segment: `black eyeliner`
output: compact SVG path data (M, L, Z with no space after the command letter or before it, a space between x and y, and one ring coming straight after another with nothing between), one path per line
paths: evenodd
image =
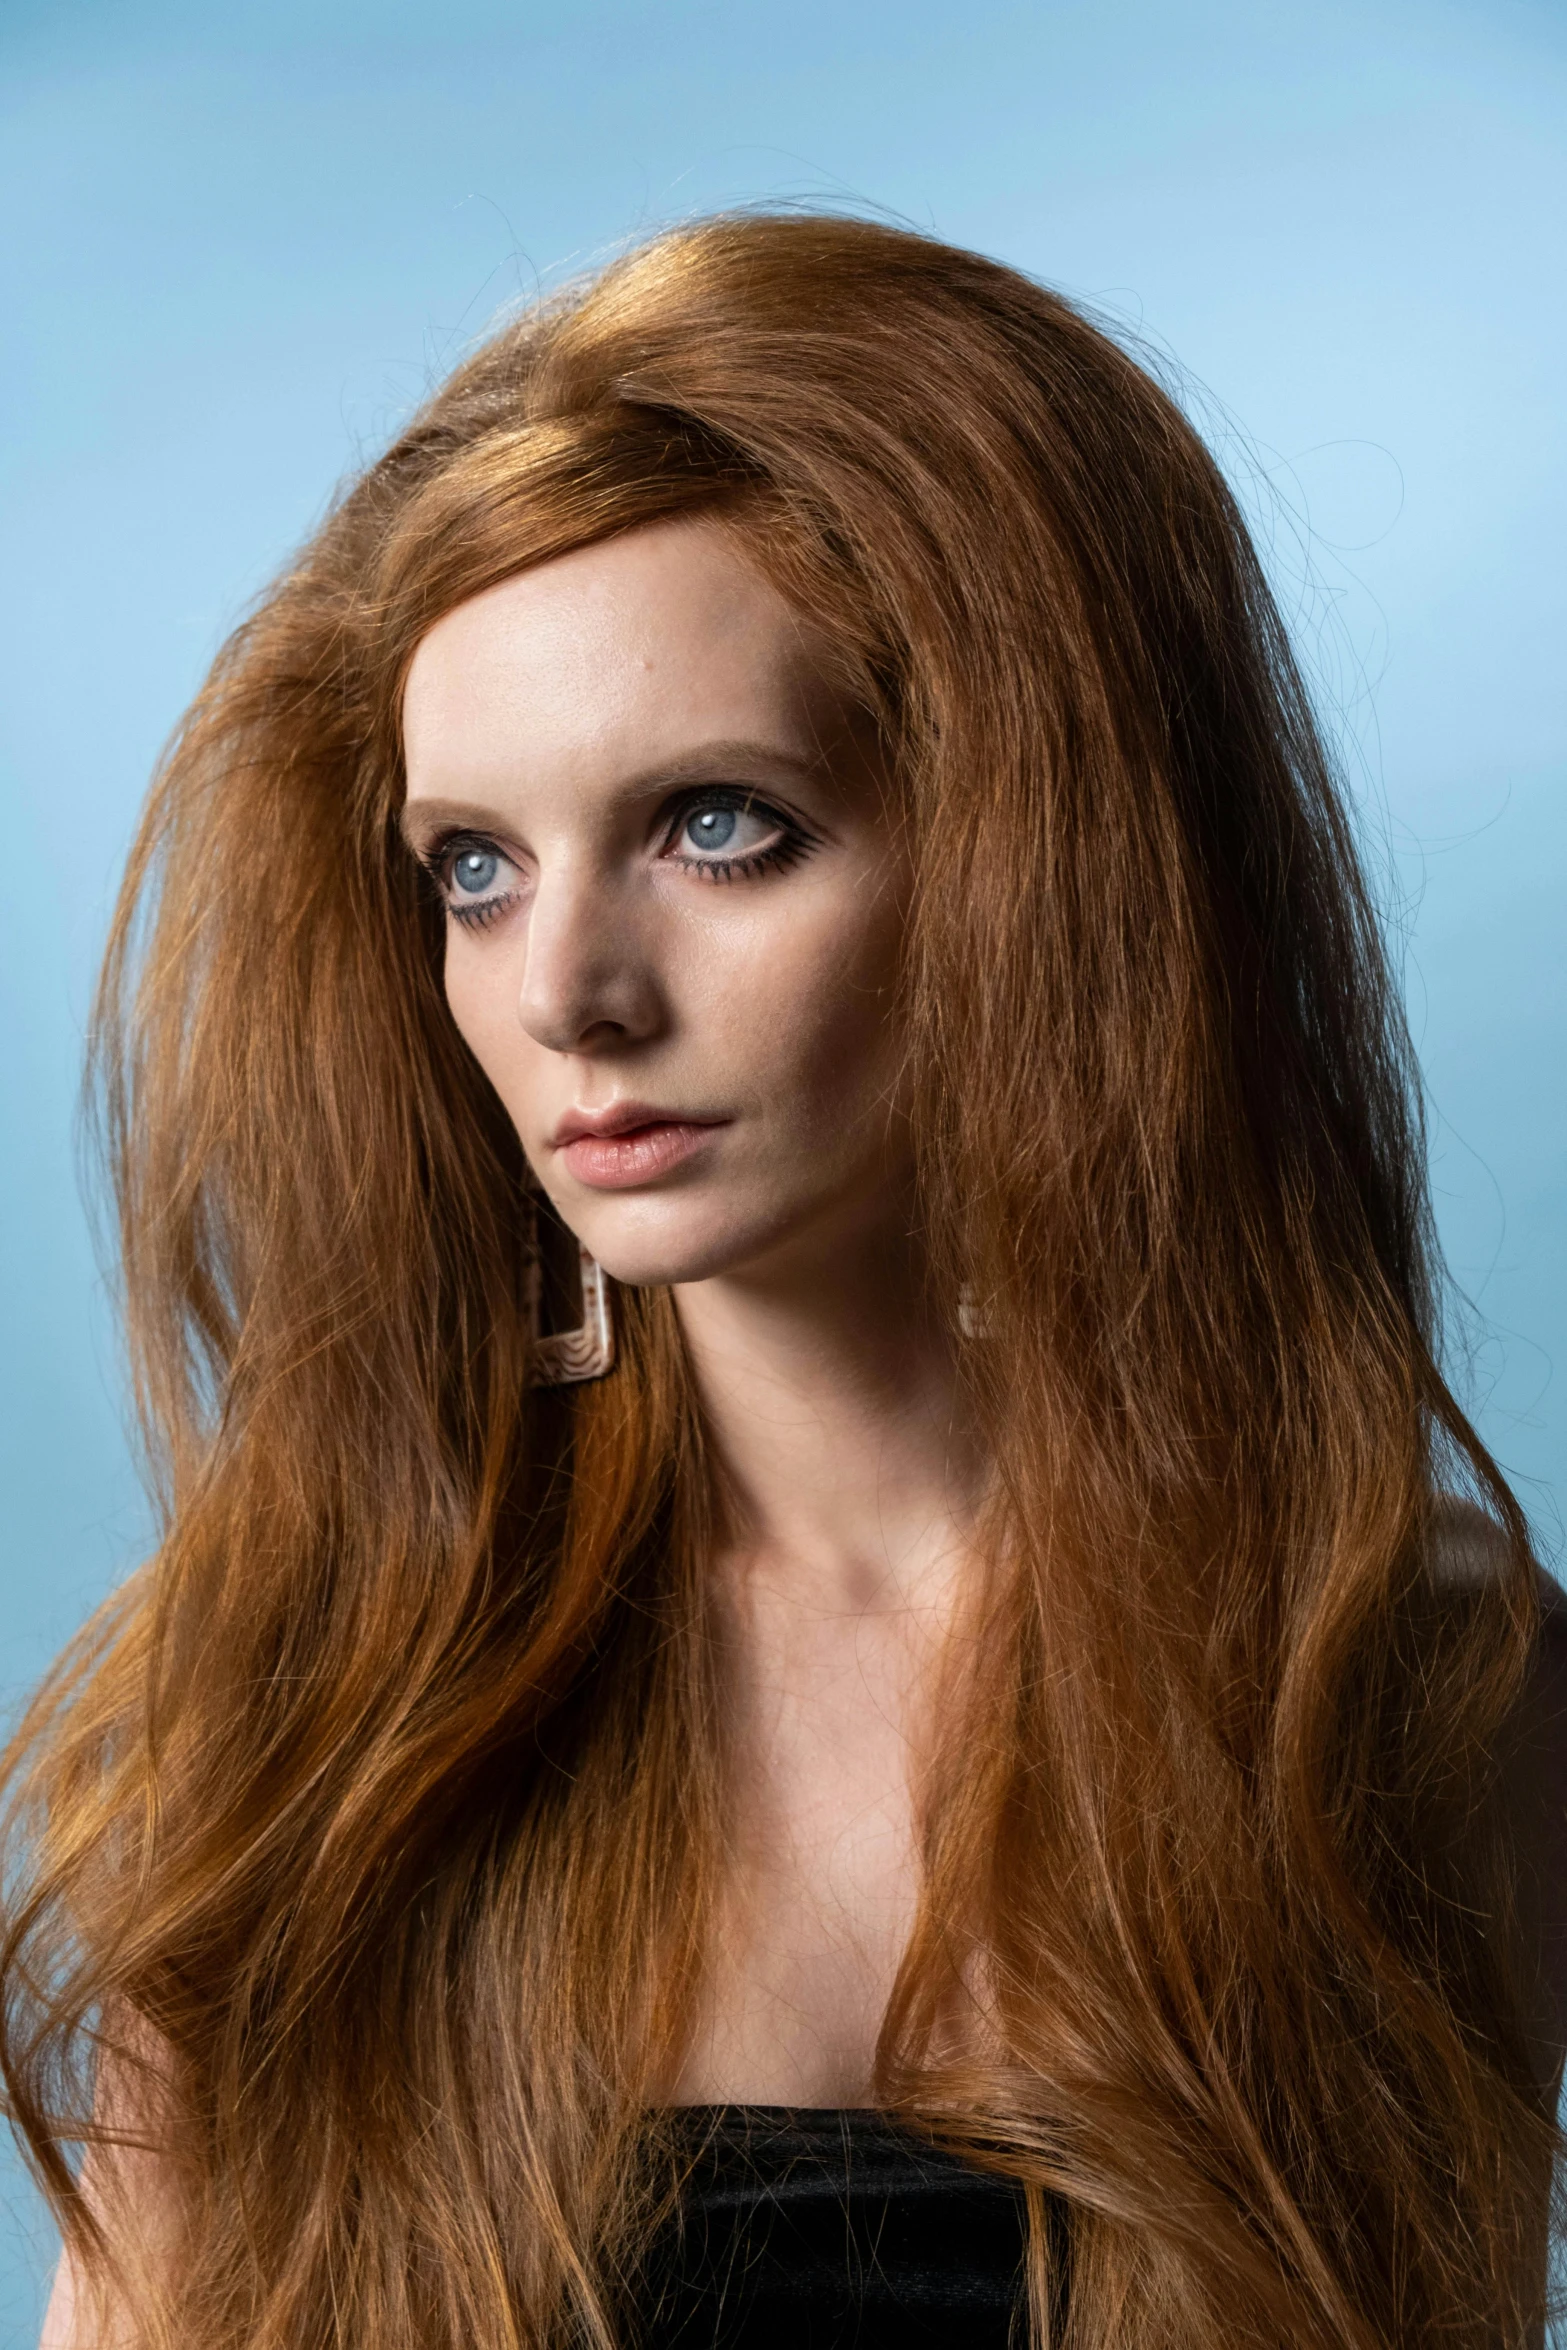
M741 786L717 785L694 787L682 794L667 824L664 854L686 871L716 882L759 877L763 872L788 870L821 844L800 821L755 791ZM740 852L733 857L675 856L671 854L690 815L704 807L729 809L766 818L779 828L780 838L764 849Z

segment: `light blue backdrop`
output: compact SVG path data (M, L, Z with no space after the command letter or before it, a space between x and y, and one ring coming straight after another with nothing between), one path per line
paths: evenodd
M0 1695L9 1703L137 1550L142 1518L122 1436L114 1341L75 1183L71 1129L84 1011L113 886L150 762L224 632L318 514L337 476L375 448L504 302L606 254L630 233L724 202L764 195L871 201L1094 301L1181 362L1199 413L1257 518L1362 804L1431 1089L1439 1212L1454 1271L1483 1316L1471 1364L1478 1415L1554 1551L1567 1478L1567 1031L1561 901L1567 883L1562 238L1567 215L1567 19L1552 0L1350 0L745 0L542 8L481 0L9 0L0 19L0 442L9 553L0 571L0 1104L0 1383ZM48 2237L13 2173L0 2173L0 2344L31 2339Z

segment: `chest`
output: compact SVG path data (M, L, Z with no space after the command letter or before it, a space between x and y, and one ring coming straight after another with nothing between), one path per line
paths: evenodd
M919 1895L919 1773L927 1742L929 1691L920 1653L900 1626L889 1637L828 1625L809 1631L736 1682L720 1896L698 2018L679 2093L682 2102L793 2105L850 2105L866 2100L881 2019L914 1921Z

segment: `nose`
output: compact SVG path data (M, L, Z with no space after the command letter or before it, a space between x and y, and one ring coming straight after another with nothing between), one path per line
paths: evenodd
M529 913L525 961L518 1003L519 1018L527 1034L545 1048L564 1053L611 1049L656 1035L663 1021L662 995L636 918L600 877L559 874L540 878Z

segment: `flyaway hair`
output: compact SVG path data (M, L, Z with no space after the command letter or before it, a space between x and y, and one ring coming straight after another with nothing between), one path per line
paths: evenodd
M87 2279L116 2279L147 2350L604 2350L628 2340L639 2260L676 2181L656 2106L692 2011L725 1809L702 1580L711 1473L669 1297L621 1292L618 1369L572 1393L530 1389L521 1282L522 1153L444 1007L439 916L400 835L400 687L419 638L445 611L527 565L675 514L717 516L826 644L884 744L917 876L903 987L924 1241L996 1470L981 1653L923 1787L925 1894L877 2052L883 2101L1029 2189L1029 2327L1055 2350L1502 2350L1539 2324L1552 2130L1537 2080L1496 1757L1536 1633L1536 1577L1521 1515L1440 1375L1416 1074L1349 828L1281 623L1230 492L1195 432L1148 372L1066 301L980 256L848 217L719 217L660 239L487 341L357 482L221 654L162 765L127 875L96 1016L96 1096L117 1198L134 1371L163 1518L159 1549L67 1654L12 1746L3 2059L10 2106ZM164 2148L155 2244L127 2145ZM1445 1528L1464 1523L1475 1572L1439 1574Z

